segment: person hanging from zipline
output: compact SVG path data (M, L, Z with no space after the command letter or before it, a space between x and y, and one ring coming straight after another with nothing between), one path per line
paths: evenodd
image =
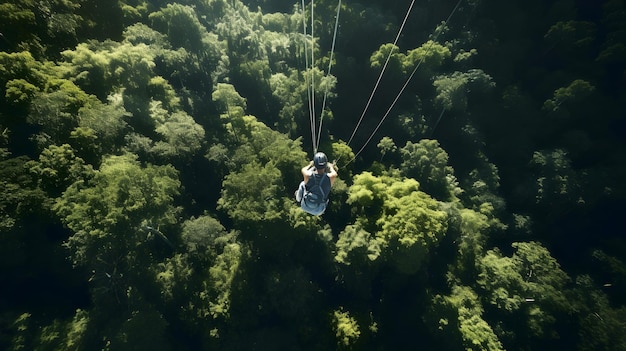
M328 198L331 188L335 181L338 175L336 165L328 161L327 157L322 151L315 154L313 160L306 166L301 169L303 179L295 193L296 201L300 204L302 209L306 212L313 215L319 215L323 214L328 203Z

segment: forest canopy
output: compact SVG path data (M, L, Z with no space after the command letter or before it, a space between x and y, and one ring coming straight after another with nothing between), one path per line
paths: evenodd
M626 231L621 212L626 206L626 5L620 0L585 2L570 0L351 1L215 0L188 1L10 0L0 3L0 241L0 350L415 350L626 350ZM314 217L302 211L292 196L302 178L300 170L319 149L340 167L326 213Z

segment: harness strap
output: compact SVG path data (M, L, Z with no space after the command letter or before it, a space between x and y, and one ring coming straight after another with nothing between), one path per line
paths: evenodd
M310 192L314 187L318 186L323 196L324 197L322 197L324 201L327 199L327 196L322 186L324 179L328 177L324 177L325 175L326 174L323 175L319 185L318 184L317 178L315 175L315 173L312 173L310 177L312 177L314 181L313 187L312 185L308 191Z

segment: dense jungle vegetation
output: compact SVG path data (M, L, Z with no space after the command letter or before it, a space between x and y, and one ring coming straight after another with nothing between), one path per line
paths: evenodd
M428 0L417 0L396 45L394 41L411 1L349 0L342 2L335 51L331 54L337 0L314 1L314 38L303 33L303 17L311 18L310 3L282 0L2 0L0 14L0 350L626 350L626 228L622 212L626 204L626 6L623 0L461 0ZM321 218L304 214L292 197L301 179L300 170L313 156L307 82L313 82L318 119L324 94L327 99L319 146L340 168L327 211ZM359 129L349 141L388 56L388 64ZM419 68L395 104L393 100L418 64ZM368 144L367 139L391 106L391 112Z

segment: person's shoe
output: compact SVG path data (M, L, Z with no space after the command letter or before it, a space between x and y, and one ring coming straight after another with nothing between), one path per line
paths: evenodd
M298 190L296 190L294 194L295 196L296 201L299 203L301 202L302 198L301 192L299 188Z

